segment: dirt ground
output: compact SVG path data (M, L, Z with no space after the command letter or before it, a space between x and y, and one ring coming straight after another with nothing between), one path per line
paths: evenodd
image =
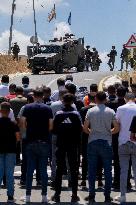
M5 74L14 74L18 72L20 73L24 72L28 72L29 71L27 67L27 59L22 57L21 57L19 61L17 61L13 60L13 57L12 56L4 55L0 55L0 75Z

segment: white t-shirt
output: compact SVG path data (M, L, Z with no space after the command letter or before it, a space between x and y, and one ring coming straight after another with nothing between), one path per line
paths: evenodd
M14 123L15 119L14 114L12 109L10 109L10 112L8 117L12 120L10 121L13 121ZM0 119L1 117L1 112L0 114Z
M136 116L136 104L133 102L128 102L128 103L122 106L121 106L117 109L116 118L117 120L120 124L119 141L119 146L125 144L129 141L130 141L130 136L131 132L129 131L130 129L131 123L134 116Z
M9 94L9 86L5 84L1 84L0 87L0 96L4 97Z

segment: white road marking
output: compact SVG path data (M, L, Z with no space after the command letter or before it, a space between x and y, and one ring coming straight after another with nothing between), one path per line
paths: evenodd
M54 79L47 84L47 87L49 87L56 81L57 81L58 78L62 78L66 76L66 74L61 76L60 76Z
M87 78L83 80L87 81L94 81L94 79L93 79L92 79Z

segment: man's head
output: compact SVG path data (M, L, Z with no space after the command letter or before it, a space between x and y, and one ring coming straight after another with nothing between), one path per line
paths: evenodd
M68 93L68 90L66 89L59 91L59 100L63 101L61 100L63 100L63 96Z
M68 75L67 74L66 79L65 81L69 81L73 82L73 76L72 75Z
M70 84L66 84L65 87L69 93L72 93L70 94L75 95L77 90L76 86L74 84L68 83Z
M10 112L10 104L7 102L2 102L0 106L0 110L2 117L8 117Z
M91 49L94 51L96 51L96 48L94 47Z
M111 95L115 95L116 93L116 89L114 85L110 85L108 88L108 92L109 96Z
M9 76L7 75L3 75L1 79L1 83L4 83L8 84L9 82Z
M43 90L42 88L36 88L34 91L34 99L37 100L42 100L43 98L43 93L44 95Z
M64 87L65 85L65 80L63 78L59 78L57 81L58 89L60 87Z
M15 94L16 90L16 84L13 84L13 83L9 85L9 90L10 94Z
M124 98L126 94L126 88L123 86L119 86L117 89L117 94L118 98Z
M88 46L87 44L86 49L89 50L90 48L89 44Z
M22 87L21 86L17 86L15 91L16 93L16 95L22 95L23 97L23 92L24 92Z
M135 102L135 95L133 93L129 92L130 93L126 93L125 97L125 101L128 102Z
M105 104L106 102L106 93L102 91L98 91L100 92L97 92L96 97L96 104Z
M115 46L112 46L113 51L115 48Z
M29 85L29 77L25 76L22 78L22 84L25 85Z
M71 106L73 104L74 100L74 95L71 94L71 93L67 93L63 95L63 104L66 106Z
M34 98L33 93L29 93L27 96L27 103L29 104L34 102Z
M44 86L43 88L44 98L49 98L51 95L51 88L49 87Z
M91 84L90 87L90 95L92 96L96 96L97 91L98 93L98 88L97 84Z

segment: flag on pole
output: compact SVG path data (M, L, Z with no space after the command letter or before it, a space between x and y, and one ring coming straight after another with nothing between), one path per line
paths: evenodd
M49 24L55 17L56 20L56 10L55 5L54 3L54 8L53 8L48 16L48 20Z
M68 18L68 24L71 25L71 11Z

